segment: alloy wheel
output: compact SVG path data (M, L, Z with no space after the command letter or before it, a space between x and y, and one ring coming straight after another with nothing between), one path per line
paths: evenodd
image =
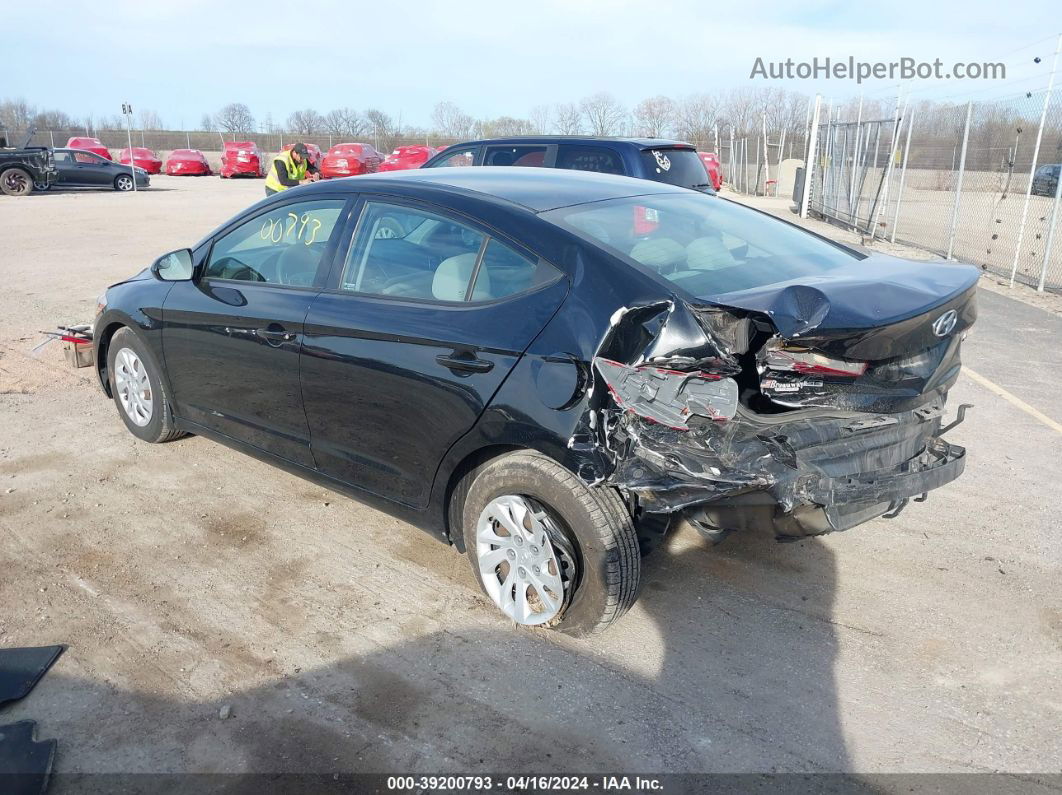
M145 426L151 421L153 410L153 394L149 378L144 364L135 352L128 348L123 348L117 352L115 359L115 386L123 409L130 420L136 425L141 427Z
M498 607L519 625L538 625L548 623L561 613L570 598L575 568L574 552L546 508L523 496L505 495L493 499L482 511L476 526L476 547L477 565L486 591Z
M124 175L118 177L117 182L118 191L130 191L133 187L133 182L131 177Z
M10 169L4 173L4 192L10 195L23 195L30 192L32 185L32 180L26 173L18 169Z

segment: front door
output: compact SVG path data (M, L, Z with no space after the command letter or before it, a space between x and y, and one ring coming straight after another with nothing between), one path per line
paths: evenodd
M235 225L215 239L197 280L175 283L163 306L163 344L166 367L174 392L175 412L182 418L301 465L314 466L301 393L299 359L307 310L319 290L319 276L328 271L338 229L342 229L346 198L278 204Z
M89 186L109 186L114 181L115 175L112 162L90 152L78 151L73 154L75 169L74 184Z
M471 428L528 345L558 309L568 290L568 282L555 267L467 222L419 206L381 199L367 202L337 282L316 298L306 319L302 361L303 391L314 456L321 472L353 485L416 508L426 505L438 464L450 446Z

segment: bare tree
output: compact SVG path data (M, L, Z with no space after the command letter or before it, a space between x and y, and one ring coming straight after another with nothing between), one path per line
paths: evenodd
M583 98L580 103L582 113L592 134L600 136L610 136L619 134L623 128L627 115L625 110L612 95L606 92L600 92L591 96Z
M562 103L556 105L554 109L554 126L558 133L564 135L572 135L581 134L583 127L583 115L579 106L574 103Z
M310 109L296 111L289 115L286 122L286 126L290 132L301 135L312 135L320 133L324 126L324 119L316 110Z
M713 140L714 129L718 119L719 101L715 98L706 94L695 94L684 99L678 104L676 116L676 131L682 139L704 145Z
M673 128L676 115L675 102L666 96L656 96L642 100L634 109L633 114L634 129L636 134L655 138L662 138Z
M366 134L371 132L374 144L379 151L389 151L393 149L399 137L397 128L393 119L386 113L375 108L371 108L364 111L363 115L367 123Z
M160 116L155 110L145 109L139 112L139 127L143 130L160 130L164 129L164 125Z
M242 103L230 103L222 108L213 118L215 126L228 132L250 132L255 130L255 120L248 107Z
M475 136L485 138L529 135L533 133L532 125L529 120L505 116L494 119L477 121L475 125Z
M204 113L201 119L199 129L203 131L211 131L215 130L217 126L212 115L208 113Z
M444 101L436 104L432 112L431 118L434 129L441 137L456 138L465 138L470 135L475 121L472 117L464 112L455 103Z
M549 134L552 128L553 112L549 105L537 105L532 108L529 114L529 118L532 128L532 134Z
M28 127L31 121L36 114L36 108L28 104L24 98L0 101L0 124L10 130L22 130Z
M69 130L75 128L76 123L74 119L62 111L45 109L35 114L32 124L40 130Z
M344 136L352 133L357 134L353 129L361 126L360 118L356 112L348 108L340 108L332 110L325 114L322 120L323 130L333 136Z

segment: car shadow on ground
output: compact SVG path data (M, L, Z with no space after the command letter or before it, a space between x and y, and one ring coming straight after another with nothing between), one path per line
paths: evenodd
M831 614L836 576L833 554L815 539L782 546L767 538L735 536L711 548L690 530L646 559L643 594L634 610L604 635L588 639L557 638L545 631L519 631L498 620L496 628L476 613L473 625L443 628L427 619L420 636L310 670L271 670L268 685L235 691L221 700L174 699L117 688L101 681L51 672L19 710L40 722L40 736L59 738L58 772L388 772L470 773L843 771L848 768L833 669L837 646ZM167 672L177 691L194 692L184 668ZM241 650L260 673L273 663ZM77 647L64 655L76 670ZM202 780L189 790L208 791Z

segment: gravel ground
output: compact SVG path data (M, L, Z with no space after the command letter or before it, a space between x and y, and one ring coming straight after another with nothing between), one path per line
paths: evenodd
M643 596L630 614L603 637L575 640L509 627L481 595L462 556L399 521L198 437L153 447L130 436L88 370L68 369L56 344L33 353L41 329L91 318L97 294L166 251L189 244L262 195L261 181L155 177L142 193L62 192L0 201L6 284L0 303L0 646L68 643L69 649L29 697L0 713L0 720L37 719L40 737L58 737L57 772L422 771L658 771L1059 772L1062 755L1062 546L1059 542L1062 433L989 387L997 384L1055 423L1062 422L1062 319L1054 312L987 289L964 357L977 378L962 376L951 399L977 406L950 438L970 449L966 475L893 520L878 520L845 533L784 545L756 536L736 536L713 548L685 530L647 559Z

